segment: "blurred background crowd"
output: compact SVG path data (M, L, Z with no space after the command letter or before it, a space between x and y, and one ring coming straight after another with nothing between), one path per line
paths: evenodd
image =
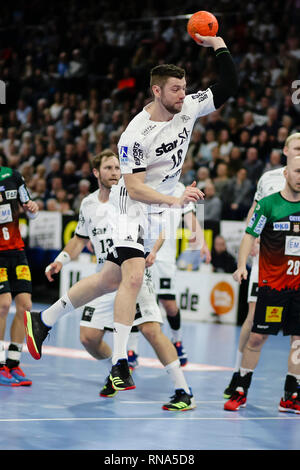
M233 56L238 72L240 82L238 95L210 116L199 119L195 126L181 180L186 185L194 180L205 193L205 220L243 220L251 206L257 181L263 172L285 165L282 151L286 136L300 130L300 94L295 87L300 76L300 37L298 28L300 17L300 0L239 2L235 0L209 0L205 2L166 0L127 1L116 4L107 0L70 0L46 2L29 0L11 2L0 15L0 77L6 84L6 104L1 104L0 127L0 164L20 170L40 209L77 215L81 200L96 188L96 182L91 173L91 157L107 147L117 152L117 143L120 135L131 119L150 101L149 74L151 68L160 63L173 63L186 68L189 93L208 88L217 78L213 51L198 46L186 33L187 15L203 9L216 13L220 26L219 34L223 37Z

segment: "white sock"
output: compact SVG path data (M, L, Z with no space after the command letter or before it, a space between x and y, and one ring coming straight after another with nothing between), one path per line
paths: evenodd
M179 360L177 360L165 366L165 368L166 372L170 375L171 379L173 382L175 390L178 389L184 389L186 393L190 394L190 390L186 382Z
M102 359L101 361L101 365L103 365L107 371L108 375L110 373L112 365L112 356L111 356L108 358Z
M133 351L137 354L138 354L139 336L139 331L137 332L131 332L128 339L127 348L128 351Z
M242 352L238 350L236 354L236 360L234 368L234 372L238 372L240 368L242 360L243 353Z
M63 296L51 306L47 309L42 312L41 314L41 318L43 322L46 326L51 327L56 323L59 318L68 313L74 310L74 308L67 294Z
M181 341L181 337L182 337L181 333L181 329L175 330L171 329L172 338L172 342L175 343Z
M112 364L115 365L119 359L127 359L127 344L131 329L132 326L125 325L114 321L113 343L113 347Z
M0 340L0 364L5 364L6 362L6 356L5 352L4 341L2 340Z
M240 367L239 372L240 370L240 376L243 377L248 373L252 372L253 374L254 370L244 368Z
M13 345L17 347L17 350L11 350L8 348L7 354L7 358L16 361L20 361L22 352L23 344L24 343L21 343L11 342L10 345Z

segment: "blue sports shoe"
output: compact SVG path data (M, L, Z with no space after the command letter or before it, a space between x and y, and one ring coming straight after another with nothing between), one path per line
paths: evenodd
M184 349L181 341L176 341L178 342L173 343L175 347L177 352L178 358L182 367L183 367L187 364L188 360L186 352Z
M20 385L25 386L30 386L32 385L32 381L31 380L27 378L22 369L18 366L11 369L10 368L10 373L14 379L16 379L19 383Z
M0 385L2 386L17 387L21 385L11 374L9 369L6 366L2 366L0 369Z
M128 356L128 365L130 370L132 371L136 368L137 368L139 364L138 363L138 355L132 350L130 350L127 352Z

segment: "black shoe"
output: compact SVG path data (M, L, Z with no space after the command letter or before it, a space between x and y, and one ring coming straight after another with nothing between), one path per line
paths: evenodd
M186 393L185 390L181 389L176 389L175 392L174 396L172 396L170 402L162 406L162 409L170 411L184 411L196 408L196 404L193 396L191 388L190 389L190 394Z
M37 360L41 358L42 354L42 344L49 332L51 328L46 326L42 321L40 312L34 312L24 311L24 320L26 337L27 345L28 350L32 357Z
M226 400L227 399L231 398L233 394L236 390L239 373L238 372L234 372L230 383L226 389L224 391L223 396Z
M99 394L102 397L106 397L111 398L115 396L118 392L118 391L113 388L111 380L109 376L108 376L104 385Z
M132 378L128 364L127 359L120 359L116 364L112 366L111 372L109 378L111 380L113 388L118 391L122 391L131 389L135 389L136 387Z

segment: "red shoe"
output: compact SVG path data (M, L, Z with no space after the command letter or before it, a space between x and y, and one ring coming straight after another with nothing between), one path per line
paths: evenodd
M19 383L19 385L26 386L30 386L32 385L32 381L26 377L26 376L20 367L19 366L11 369L10 370L11 375L15 378L14 379L18 381Z
M20 384L11 374L10 371L6 366L2 366L1 368L0 366L0 385L3 386L17 387L21 385Z
M224 410L233 411L237 411L242 407L246 407L246 396L244 392L235 391L231 397L224 405Z
M282 412L288 412L298 414L300 414L300 401L299 401L297 393L296 393L292 395L292 397L286 400L283 399L285 398L281 398L280 403L278 409Z

